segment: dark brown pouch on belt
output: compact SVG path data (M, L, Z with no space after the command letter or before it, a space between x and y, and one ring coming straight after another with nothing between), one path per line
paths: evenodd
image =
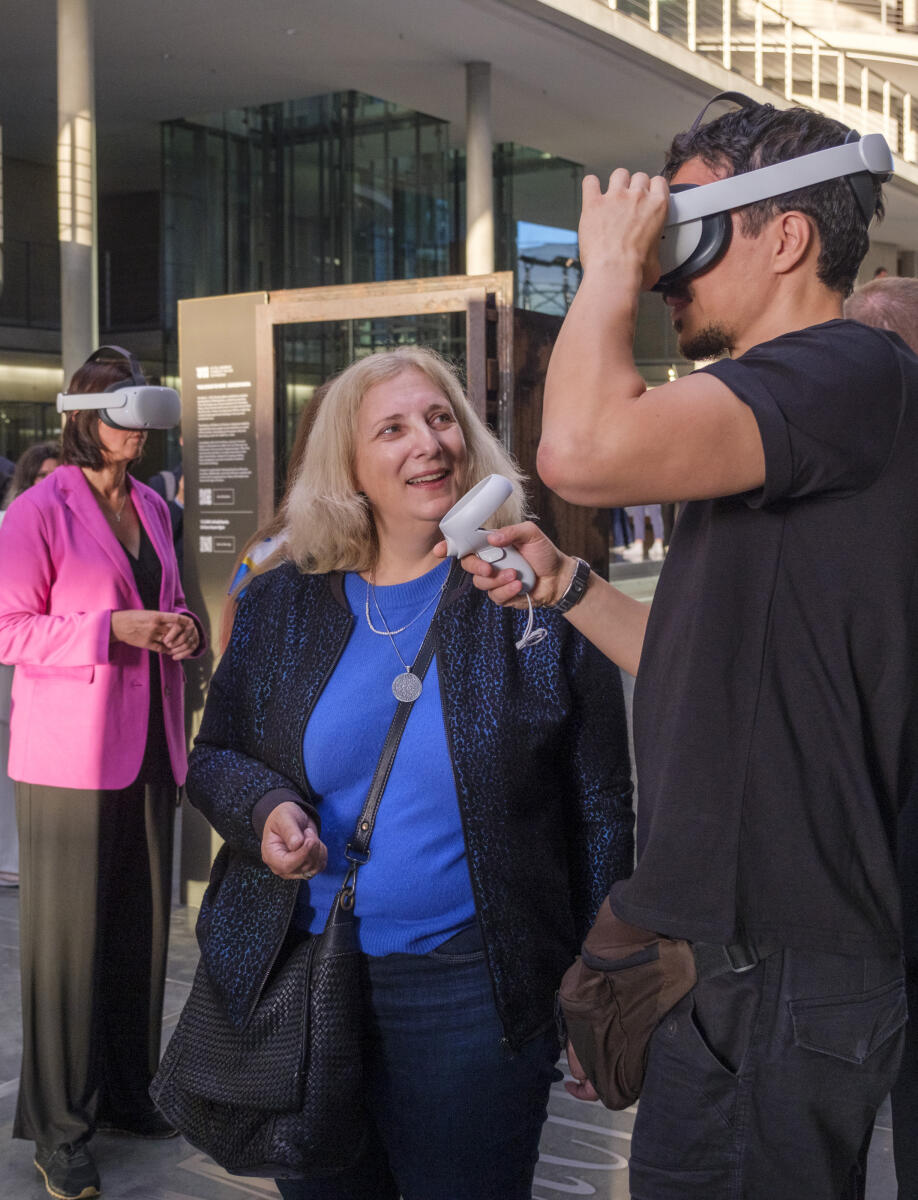
M606 898L577 958L563 978L558 996L570 1040L584 1071L608 1109L625 1109L638 1098L642 1086L650 1037L665 1015L696 983L696 966L691 946L687 941L670 939L624 922L614 915Z

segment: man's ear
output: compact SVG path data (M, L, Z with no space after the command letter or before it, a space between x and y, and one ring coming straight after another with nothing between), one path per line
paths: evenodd
M819 238L815 225L810 217L798 210L791 210L777 215L771 224L771 231L773 239L773 266L777 274L785 274L796 268L811 254L818 258L819 248Z

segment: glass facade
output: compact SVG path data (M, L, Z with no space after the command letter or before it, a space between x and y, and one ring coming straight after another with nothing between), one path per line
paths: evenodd
M517 306L560 316L565 314L580 281L577 240L580 205L580 191L584 170L581 165L532 149L508 143L496 146L494 159L496 236L495 254L499 269L513 269L515 273L515 296Z
M56 439L60 435L61 419L54 405L46 402L32 401L0 400L0 455L14 462L28 447L36 442Z
M3 286L0 290L0 325L48 329L59 329L61 308L60 287L60 252L58 243L13 240L3 242Z
M175 369L175 303L182 298L264 289L273 290L455 274L464 271L464 150L450 145L449 123L360 93L346 92L167 123L163 127L164 308L167 363ZM496 269L517 272L517 296L539 307L531 287L523 298L519 224L547 226L575 244L582 167L544 152L502 143L494 151ZM564 293L562 273L556 273L557 292Z
M258 290L276 290L458 274L464 272L465 149L450 145L449 123L360 93L346 92L171 122L163 125L163 273L165 373L177 372L177 300ZM579 279L579 271L553 263L539 268L537 286L531 283L531 265L525 262L534 228L559 236L575 261L581 166L548 154L512 144L500 144L494 152L496 269L515 271L517 304L563 315ZM283 463L300 413L320 383L354 359L380 347L422 340L462 366L465 356L464 318L441 315L292 326L276 332L278 463Z
M175 364L175 302L188 297L440 275L459 270L459 230L447 123L378 99L347 92L169 123L163 126L164 276L167 360Z

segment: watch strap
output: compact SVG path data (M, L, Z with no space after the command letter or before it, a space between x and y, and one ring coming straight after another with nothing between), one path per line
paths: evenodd
M581 600L587 589L591 572L591 567L586 561L578 557L573 575L567 588L557 603L552 606L554 611L563 614L567 612Z

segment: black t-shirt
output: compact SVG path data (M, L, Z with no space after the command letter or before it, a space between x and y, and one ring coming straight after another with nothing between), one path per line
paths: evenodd
M896 335L838 319L784 336L703 369L721 379L755 413L765 450L766 485L754 494L688 503L681 514L651 610L634 700L635 748L639 784L638 865L632 879L615 886L614 910L626 920L675 936L725 944L744 936L801 948L860 954L895 952L900 942L899 898L895 875L895 821L912 781L918 731L915 685L918 676L918 360Z

